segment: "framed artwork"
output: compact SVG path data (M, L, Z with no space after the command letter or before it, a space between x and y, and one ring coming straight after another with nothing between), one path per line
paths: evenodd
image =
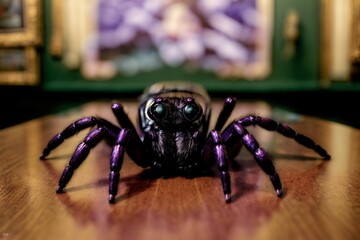
M9 47L5 48L0 46L0 84L5 85L36 85L39 81L39 57L34 47Z
M63 21L58 19L53 22L62 22L66 28L56 27L63 30L63 52L61 56L65 66L74 69L79 68L86 79L110 79L117 76L131 76L152 71L180 69L188 73L197 72L209 72L225 79L234 79L257 80L266 78L271 72L271 47L273 36L274 12L274 0L219 1L195 0L140 0L136 1L128 0L81 0L77 1L65 0L61 3ZM59 36L58 30L53 29L52 37ZM51 4L59 4L57 0L53 0ZM53 55L57 55L58 51L54 51ZM59 11L57 6L53 11Z
M0 0L0 47L27 46L32 46L37 45L41 43L41 35L40 31L41 21L40 0Z

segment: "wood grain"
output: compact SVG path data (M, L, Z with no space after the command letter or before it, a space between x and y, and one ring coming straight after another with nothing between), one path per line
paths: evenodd
M147 170L139 167L126 157L121 173L120 190L114 205L108 205L107 198L110 148L103 142L92 150L87 159L75 173L64 194L55 194L55 188L62 172L77 144L81 142L87 131L82 132L64 142L58 149L54 150L47 161L39 161L39 155L49 139L71 122L83 116L100 115L115 122L108 102L93 102L72 110L40 118L21 124L0 131L0 240L27 239L158 239L304 239L359 239L360 203L359 182L360 164L359 157L360 131L344 125L311 117L285 112L261 102L247 102L237 105L234 116L241 116L251 113L271 117L288 124L300 132L308 135L327 149L332 156L331 161L324 161L311 151L278 134L255 127L248 128L274 158L274 163L281 177L286 195L282 199L277 198L268 178L260 169L247 151L243 150L233 165L231 172L233 201L229 204L225 204L217 172L193 179L178 177L166 179L153 179ZM132 120L136 118L136 102L124 101ZM213 113L217 113L222 103L216 100Z

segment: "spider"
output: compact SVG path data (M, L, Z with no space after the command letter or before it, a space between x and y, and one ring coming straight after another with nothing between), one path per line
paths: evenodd
M229 160L234 159L243 145L250 152L261 169L268 175L278 197L282 197L282 186L281 181L269 155L259 144L253 135L246 130L249 125L257 125L269 131L275 131L289 138L293 139L300 144L313 150L324 159L330 159L330 156L324 148L317 144L310 138L285 125L268 118L254 115L250 115L236 119L223 128L233 110L236 103L235 97L227 97L213 130L209 131L209 125L211 112L210 103L210 98L203 86L189 82L160 82L152 85L143 92L139 99L138 124L140 135L138 135L136 129L120 103L112 102L111 109L121 127L115 125L104 118L92 116L82 118L72 123L61 132L55 135L48 143L39 159L43 160L66 139L87 128L92 128L83 141L77 147L62 174L56 189L56 193L62 193L73 175L74 171L83 163L90 151L102 140L106 140L112 148L112 153L110 159L109 192L108 199L109 203L115 203L123 160L125 152L138 165L144 168L151 168L163 177L180 176L191 178L203 170L209 169L216 165L221 179L222 187L226 203L231 202L231 188L229 172Z

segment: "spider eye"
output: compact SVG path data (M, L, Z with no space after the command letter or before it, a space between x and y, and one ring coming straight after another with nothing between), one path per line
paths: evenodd
M185 118L189 121L192 121L196 119L199 115L201 111L198 105L194 104L187 104L183 109L183 114Z
M166 117L167 113L166 107L162 104L154 104L156 105L152 106L151 111L151 116L153 116L155 120L162 120Z

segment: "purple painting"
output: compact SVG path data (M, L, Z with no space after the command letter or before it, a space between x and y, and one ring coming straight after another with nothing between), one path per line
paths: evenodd
M256 69L257 63L265 61L262 39L265 35L261 19L261 14L257 5L258 0L224 0L220 1L212 0L184 1L161 0L100 0L98 7L97 29L98 33L97 40L98 56L101 61L111 61L118 73L125 75L131 75L146 71L151 71L165 67L183 67L189 70L199 70L210 71L224 77L242 77L251 76Z

